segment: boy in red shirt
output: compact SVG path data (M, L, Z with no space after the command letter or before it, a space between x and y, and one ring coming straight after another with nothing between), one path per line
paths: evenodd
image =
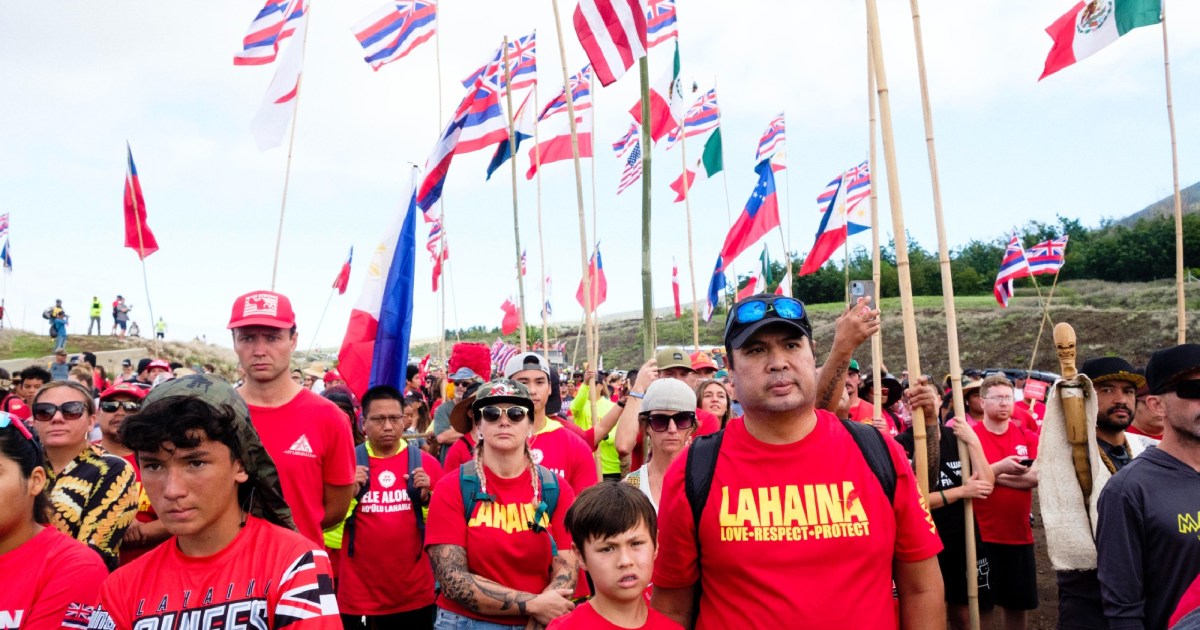
M974 501L981 539L985 543L990 566L989 581L995 604L1004 610L1006 628L1026 628L1026 611L1038 608L1036 567L1031 523L1032 491L1039 479L1036 464L1038 436L1024 429L1012 419L1015 392L1012 383L1002 374L985 377L980 389L984 405L984 420L973 425L995 477L995 487L992 495Z
M142 483L156 512L173 537L113 574L101 585L99 607L92 613L89 628L169 628L202 627L288 628L292 630L333 630L341 628L328 556L323 549L293 530L290 512L282 497L277 474L250 421L247 407L230 385L211 375L191 375L158 385L147 397L142 411L121 423L120 440L136 452L142 472Z
M647 605L645 593L650 580L657 551L657 517L654 507L641 491L626 483L607 481L583 491L568 511L565 522L581 564L591 576L596 591L591 600L576 607L572 612L553 621L546 630L679 630L681 626Z
M530 448L534 463L545 467L567 480L574 491L579 492L597 483L597 468L592 454L593 448L576 434L565 428L564 424L546 415L546 406L551 394L549 366L538 353L529 352L515 356L508 361L504 370L504 377L520 383L528 388L534 407L532 433Z

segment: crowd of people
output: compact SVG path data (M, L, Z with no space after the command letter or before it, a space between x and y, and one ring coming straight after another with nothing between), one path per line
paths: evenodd
M122 295L117 295L111 305L112 326L109 335L123 339L127 336L140 337L140 330L137 324L130 319L130 313L133 308ZM63 306L63 301L57 298L55 305L44 310L42 315L49 323L49 336L55 339L55 350L63 349L66 343L70 318ZM99 296L93 296L88 307L89 322L86 335L102 335L102 319L104 308ZM154 324L155 339L165 339L168 324L160 316Z
M872 381L853 356L880 327L879 313L859 301L841 315L821 357L802 301L761 294L736 303L727 316L722 357L670 347L630 371L565 373L538 352L523 352L496 366L483 344L457 343L445 368L411 365L404 383L353 391L335 369L295 368L298 322L286 295L259 290L236 298L228 325L240 367L236 383L154 359L126 363L110 380L87 356L73 369L62 352L52 365L0 376L0 498L0 573L22 576L0 591L0 626L25 628L435 628L439 630L668 628L968 628L970 594L977 593L984 627L1024 628L1038 601L1032 490L1054 478L1052 460L1063 457L1049 438L1064 412L1027 375L968 371L959 384L901 372ZM1057 571L1059 628L1200 628L1200 486L1200 345L1182 345L1156 351L1142 370L1115 356L1089 359L1081 365L1097 465L1093 565ZM917 448L925 451L930 488L922 495L914 468ZM950 386L963 390L964 414L955 418ZM969 532L963 514L969 498L978 524ZM976 548L976 570L966 571L968 546ZM913 434L918 418L927 431L924 443Z

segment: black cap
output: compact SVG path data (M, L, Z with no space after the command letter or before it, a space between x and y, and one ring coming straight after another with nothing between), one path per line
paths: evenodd
M1145 370L1150 394L1155 395L1165 393L1173 385L1189 374L1200 370L1200 345L1194 344L1182 344L1174 347L1156 351L1151 355Z
M144 358L138 361L137 368L137 373L140 374L146 370L152 361L150 358Z
M774 309L768 309L762 319L749 323L738 322L737 314L738 308L744 304L756 301L772 303L779 299L796 299L764 293L751 296L735 304L728 313L724 338L726 348L730 351L741 347L747 343L753 335L766 326L775 325L783 325L793 328L812 340L812 328L807 316L807 312L801 303L801 318L793 319L781 317Z
M1146 378L1137 372L1136 368L1131 363L1119 357L1101 357L1086 360L1079 371L1085 374L1094 383L1115 380L1120 380L1132 383L1136 389L1146 385Z

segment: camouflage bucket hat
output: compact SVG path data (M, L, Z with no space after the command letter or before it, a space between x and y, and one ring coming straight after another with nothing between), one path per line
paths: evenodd
M267 452L251 422L248 407L236 390L227 382L213 374L196 374L173 379L154 387L144 400L143 407L171 397L197 398L216 408L229 407L235 411L234 428L242 450L240 458L249 476L247 483L253 491L249 511L254 515L280 526L296 530L291 511L283 496L277 468Z

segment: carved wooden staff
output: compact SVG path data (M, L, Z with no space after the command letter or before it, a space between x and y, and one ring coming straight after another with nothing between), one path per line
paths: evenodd
M1088 438L1088 425L1085 404L1085 390L1076 382L1071 382L1079 375L1076 366L1076 335L1072 327L1063 321L1054 326L1053 335L1058 356L1062 377L1066 383L1061 384L1059 388L1068 440L1071 447L1073 463L1078 481L1086 504L1090 500L1093 482L1090 464Z

